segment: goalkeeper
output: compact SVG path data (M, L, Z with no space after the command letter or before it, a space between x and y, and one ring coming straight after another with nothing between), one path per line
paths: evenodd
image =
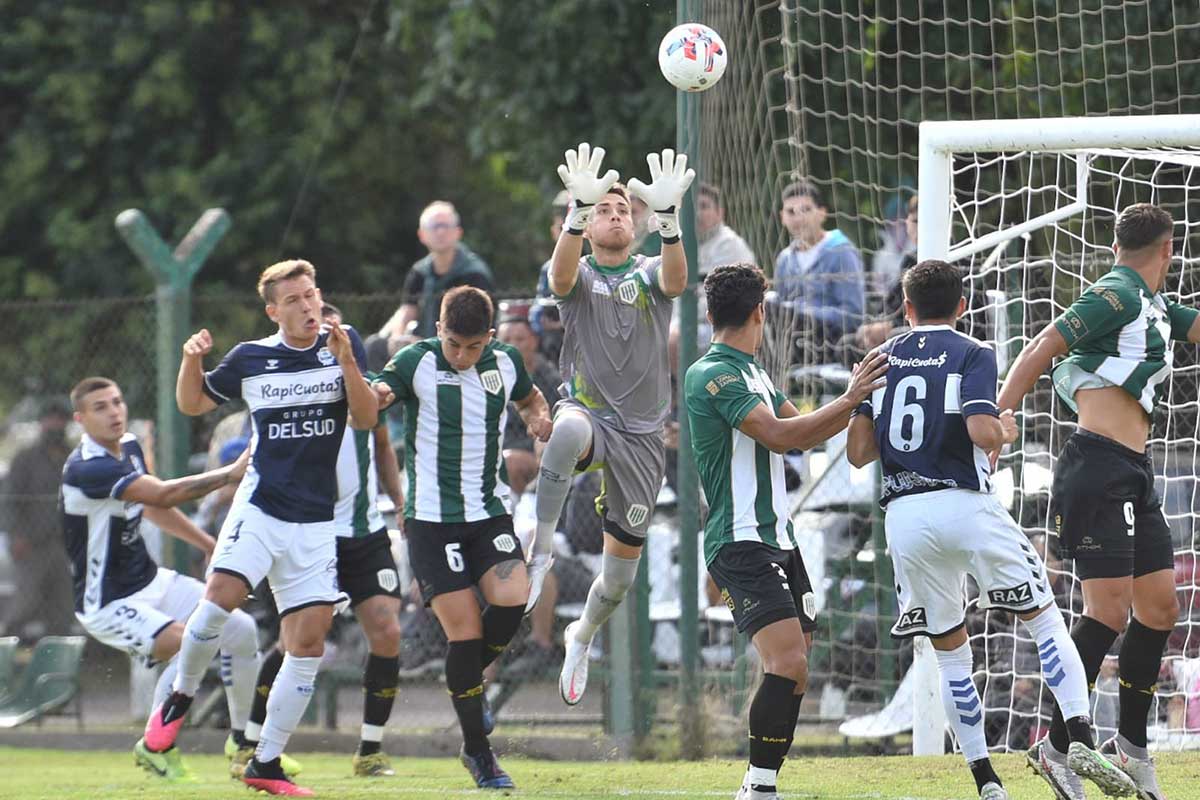
M552 434L543 453L537 492L537 533L530 564L530 609L536 602L552 559L553 534L574 472L603 468L602 492L596 506L603 518L604 541L601 570L590 589L582 616L564 630L565 659L560 678L560 693L567 705L578 704L586 688L589 646L600 625L611 616L634 581L649 521L665 471L664 422L671 408L671 385L667 342L673 299L685 290L687 265L676 211L694 177L683 156L668 150L647 155L652 183L631 180L627 189L619 184L616 170L599 173L605 150L582 143L577 150L568 150L558 173L574 202L554 251L548 281L560 311L564 332L560 364L566 398L557 405ZM663 244L661 256L630 255L634 232L630 191L655 211ZM592 255L581 258L584 236L591 243Z
M1054 470L1051 509L1065 558L1073 558L1083 589L1085 611L1071 632L1090 684L1094 684L1105 656L1120 633L1125 632L1119 655L1119 734L1101 745L1100 750L1135 781L1141 800L1165 800L1147 750L1147 723L1165 646L1178 618L1172 538L1154 487L1154 470L1146 449L1152 413L1173 367L1172 339L1200 342L1200 312L1169 300L1161 291L1171 264L1173 220L1168 212L1146 202L1127 207L1117 218L1114 249L1116 265L1030 343L1014 363L998 397L1000 410L1015 409L1055 358L1066 356L1053 370L1054 388L1065 403L1078 413L1079 429L1065 442ZM1063 715L1056 711L1049 736L1030 751L1029 761L1052 785L1068 741ZM1081 786L1054 786L1067 799L1083 798Z

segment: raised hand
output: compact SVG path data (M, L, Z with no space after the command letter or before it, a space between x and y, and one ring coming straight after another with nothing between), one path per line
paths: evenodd
M354 362L355 358L350 340L344 328L336 322L326 322L329 332L327 346L340 365L344 365L350 362Z
M856 406L870 396L873 392L886 386L885 374L888 367L888 353L880 350L875 350L868 354L863 361L855 364L852 369L850 381L844 394Z
M185 340L183 347L183 354L185 358L201 358L212 350L213 346L213 341L208 329L202 329Z
M598 202L619 179L619 173L611 168L601 177L599 173L606 150L600 146L593 150L589 144L585 142L579 144L578 149L568 149L565 153L565 163L558 166L557 171L560 178L576 205L590 206Z
M650 209L658 213L672 213L677 211L687 190L696 176L694 170L687 168L687 155L677 154L671 149L664 149L661 154L651 153L646 156L652 182L648 185L636 178L631 179L628 184L630 192L642 199Z

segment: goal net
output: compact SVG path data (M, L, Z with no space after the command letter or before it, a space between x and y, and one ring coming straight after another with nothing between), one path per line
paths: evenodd
M1170 211L1176 220L1176 258L1163 291L1188 306L1200 301L1196 231L1200 224L1200 146L1175 146L1189 142L1200 145L1200 117L1123 117L1087 125L1076 119L1044 120L1035 125L935 123L923 128L921 255L951 259L968 274L971 302L966 321L970 333L995 345L1001 374L1024 345L1113 265L1113 228L1118 211L1135 202L1152 202ZM1200 599L1197 595L1195 516L1198 501L1195 462L1200 439L1196 348L1185 343L1174 346L1174 365L1162 409L1156 414L1150 443L1159 491L1176 549L1175 572L1182 614L1169 644L1150 721L1152 747L1200 747ZM1020 439L1000 461L995 479L1003 502L1045 557L1058 604L1075 621L1083 608L1081 588L1070 564L1062 561L1049 512L1051 470L1064 440L1075 430L1074 417L1056 397L1048 376L1044 375L1022 406ZM1034 643L1010 614L980 612L972 599L967 616L978 663L990 745L1017 750L1027 747L1048 723L1053 697L1042 681ZM1118 686L1115 654L1106 661L1093 697L1095 722L1102 736L1115 730Z
M820 190L829 209L825 229L840 229L862 254L866 321L879 320L904 253L915 249L903 223L908 201L918 192L919 126L924 121L1022 120L1034 127L1042 117L1091 116L1098 127L1113 116L1200 113L1200 59L1189 44L1200 36L1200 7L1182 2L1071 0L1048 10L1035 2L943 4L919 14L911 4L833 3L826 0L707 0L697 18L721 32L731 52L724 80L700 96L700 178L721 188L726 222L745 239L768 274L792 237L780 219L781 191L795 179L808 179ZM1022 343L1104 268L1113 210L1155 192L1177 217L1181 242L1198 216L1188 212L1191 150L1116 145L1086 154L1089 176L1084 211L1017 234L998 250L1011 228L1078 199L1077 153L977 150L957 156L944 181L954 188L954 223L945 230L945 247L985 242L958 262L971 270L972 306L966 322L980 338L1002 338L1002 358L1012 359ZM794 463L804 482L794 496L806 557L813 569L821 615L811 667L812 685L801 719L848 720L842 730L854 736L890 736L912 728L912 647L887 635L895 613L894 587L875 497L874 472L849 469L838 440ZM994 614L974 636L979 664L986 653L991 671L977 675L988 707L989 745L1014 748L1046 721L1046 698L1010 622ZM1190 610L1197 580L1191 570L1191 443L1194 439L1195 376L1186 354L1180 352L1167 410L1156 425L1156 463L1180 555L1181 605ZM786 311L776 315L760 356L803 411L835 395L858 351L848 339L814 348ZM1022 444L1001 465L1012 486L1012 510L1029 533L1044 541L1047 470L1070 423L1042 386L1032 398ZM1172 640L1180 683L1165 673L1151 726L1183 732L1200 726L1200 682L1185 675L1197 653L1186 622ZM1169 288L1189 300L1189 249L1182 248ZM1079 592L1066 571L1057 565L1060 592ZM1102 681L1098 696L1111 707L1115 698Z

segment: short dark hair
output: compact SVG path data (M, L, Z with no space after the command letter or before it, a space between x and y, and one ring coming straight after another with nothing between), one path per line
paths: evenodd
M718 209L723 209L722 193L720 188L710 183L703 182L699 184L698 191L700 196L709 198Z
M99 376L94 376L81 379L72 389L69 395L72 407L77 411L82 411L82 404L85 397L91 393L112 386L114 387L118 385L111 379Z
M958 268L944 260L928 259L910 268L903 274L902 285L904 296L913 304L918 320L949 318L955 311L963 295L962 274Z
M449 290L443 297L440 316L443 332L450 332L466 337L472 337L484 335L491 329L493 317L493 304L487 293L475 287L469 286L462 286Z
M764 274L757 266L747 263L735 263L715 267L704 280L704 290L714 331L730 328L737 328L745 325L754 309L762 303L766 292L766 280Z
M812 182L806 179L801 179L788 184L783 190L781 196L781 200L785 200L795 197L809 197L815 207L828 208L821 192Z
M1174 221L1170 213L1158 206L1148 203L1138 203L1127 207L1119 214L1115 228L1115 236L1118 247L1123 250L1136 251L1155 244L1164 236L1169 235L1173 232Z
M508 324L524 324L532 333L533 329L532 324L528 316L523 314L506 314L501 316L497 324L498 327Z
M333 304L328 302L323 302L321 309L321 314L323 318L332 315L344 319L344 316L341 310Z

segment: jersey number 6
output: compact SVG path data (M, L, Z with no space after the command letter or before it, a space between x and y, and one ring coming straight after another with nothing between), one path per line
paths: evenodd
M452 543L445 546L445 550L448 564L451 570L455 572L463 572L465 568L465 564L462 555L460 551L461 543Z
M925 420L923 408L920 402L925 399L927 391L926 379L919 375L909 375L898 383L895 390L890 417L889 442L895 450L910 452L920 448L923 441ZM908 437L904 433L904 423L907 418L912 419ZM909 389L913 389L913 398L916 402L908 402Z

